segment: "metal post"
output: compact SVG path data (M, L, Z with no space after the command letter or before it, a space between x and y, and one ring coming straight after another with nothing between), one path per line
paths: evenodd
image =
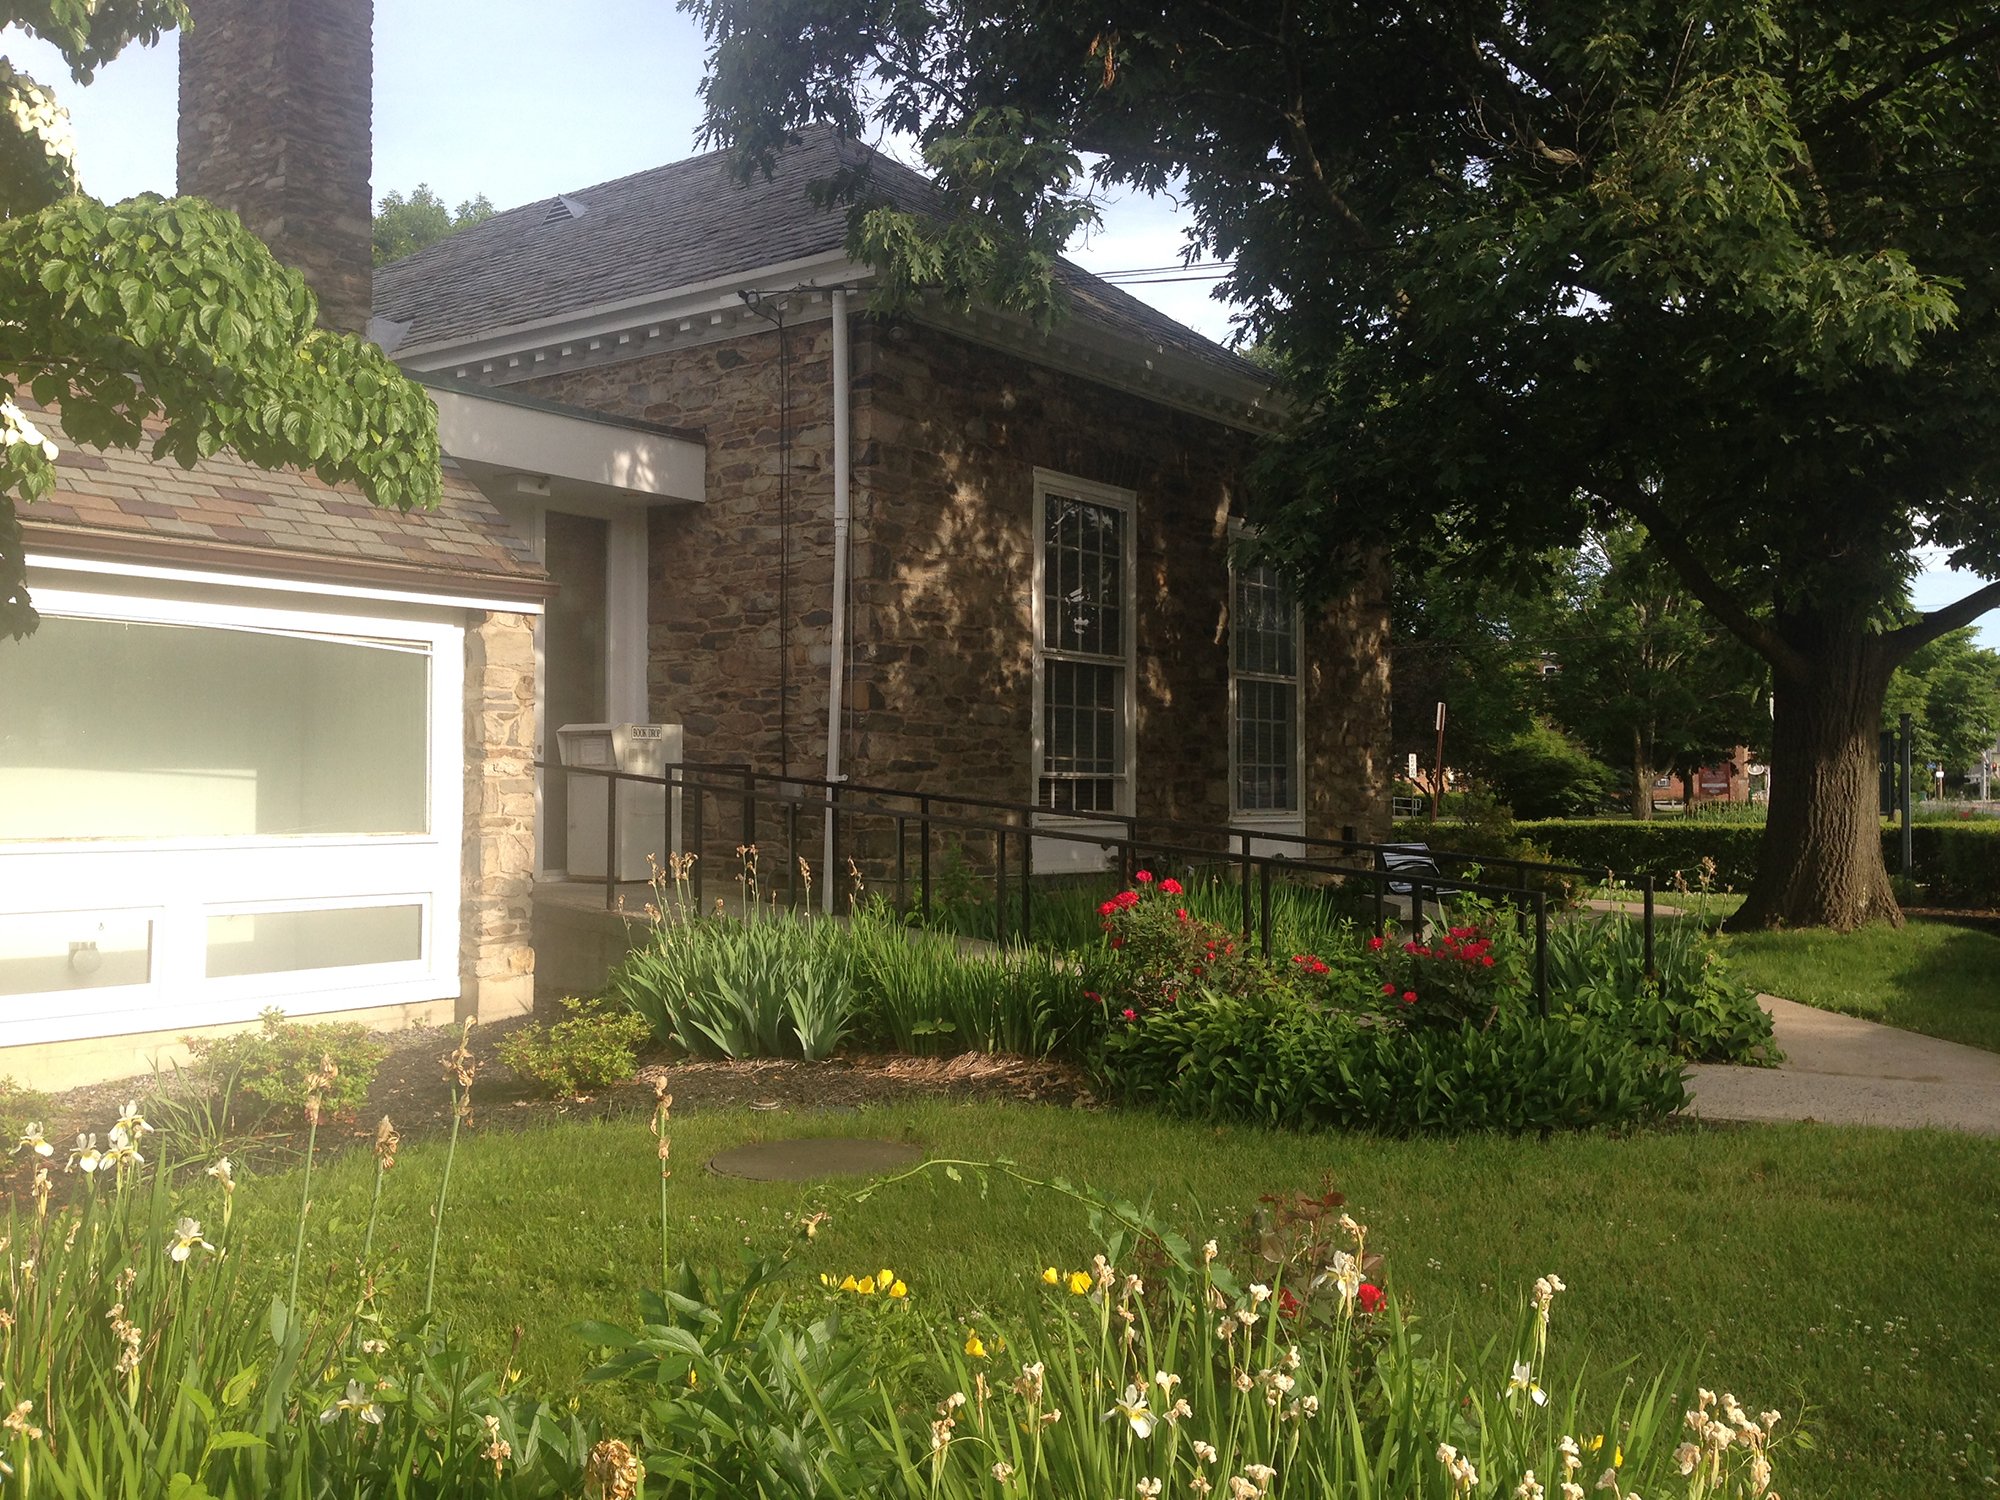
M919 796L921 844L919 858L919 875L920 897L924 921L928 924L932 917L931 882L931 798L927 795Z
M1547 968L1547 943L1548 939L1547 898L1545 892L1537 891L1535 895L1535 994L1540 1015L1546 1020L1550 1013Z
M1253 929L1252 894L1251 889L1251 836L1244 832L1240 837L1241 875L1240 879L1241 897L1242 933L1246 945L1251 941Z
M798 814L798 803L794 800L788 800L785 811L788 910L797 911L799 893Z
M686 826L692 830L690 849L695 857L691 868L692 891L697 915L702 914L703 902L705 860L701 857L705 847L705 817L702 787L698 782L687 789L688 819Z
M618 856L620 852L616 835L616 803L620 775L615 771L607 774L606 855L606 910L616 909L616 892L617 878L620 872Z
M742 842L745 846L754 847L757 841L756 806L752 773L745 771L743 778L744 788L742 796Z
M995 835L996 869L994 886L995 904L995 945L1004 946L1006 939L1005 907L1007 874L1006 837L1003 830Z
M1032 940L1031 888L1033 859L1033 838L1031 829L1024 827L1022 833L1022 864L1020 880L1021 910L1018 930L1021 941L1025 944Z
M1259 885L1261 949L1266 958L1271 957L1273 932L1271 877L1271 865L1268 859L1259 863Z
M1914 863L1912 819L1913 735L1913 715L1901 714L1899 723L1901 784L1899 790L1901 871L1907 877L1912 876Z
M895 817L896 839L896 909L899 915L906 913L906 882L907 864L905 847L907 819L906 814L898 813Z
M1413 875L1410 884L1411 908L1411 940L1420 944L1424 941L1425 929L1424 905L1425 901L1425 888L1417 877Z
M1648 978L1656 977L1655 905L1656 879L1651 873L1643 877L1642 887L1644 908L1643 915L1644 971Z

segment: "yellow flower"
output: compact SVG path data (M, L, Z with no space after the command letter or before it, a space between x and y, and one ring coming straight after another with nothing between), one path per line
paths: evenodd
M829 1273L821 1273L819 1277L821 1284L833 1288L836 1284Z
M1070 1292L1075 1295L1084 1295L1092 1288L1092 1279L1088 1273L1081 1271L1077 1271L1069 1274L1067 1278L1067 1285Z
M1062 1279L1061 1274L1055 1267L1049 1266L1042 1273L1041 1278L1044 1283L1053 1286L1059 1285Z
M1591 1438L1585 1446L1589 1452L1594 1453L1599 1452L1603 1446L1604 1438L1601 1433Z
M898 1299L906 1298L908 1289L904 1281L897 1279L889 1286L888 1295L893 1298Z
M969 1331L964 1347L964 1352L969 1356L982 1359L987 1357L987 1348L975 1330Z
M891 1286L895 1278L891 1269L884 1267L876 1273L875 1280L878 1287L885 1289Z
M861 1295L872 1295L876 1289L876 1282L874 1276L864 1275L858 1282L856 1289Z
M852 1275L848 1274L842 1278L838 1285L839 1290L851 1292L858 1292L860 1288L859 1284Z

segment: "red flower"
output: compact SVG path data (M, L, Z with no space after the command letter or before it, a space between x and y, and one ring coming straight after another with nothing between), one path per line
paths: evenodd
M1330 972L1329 966L1315 957L1308 966L1308 971L1315 975L1323 975Z
M1138 884L1150 884L1153 880L1153 876L1149 870L1140 870L1135 872L1134 879Z
M1404 1003L1414 1003L1417 999L1417 993L1413 990L1404 991L1402 998Z
M1483 967L1490 968L1495 965L1495 960L1489 955L1481 958L1481 963Z
M1119 893L1113 900L1116 907L1120 909L1131 909L1139 903L1140 897L1136 891L1128 889Z
M1381 1307L1386 1299L1385 1293L1377 1286L1370 1282L1363 1282L1358 1289L1357 1299L1364 1314L1373 1314Z
M1124 942L1124 938L1115 936L1111 939L1110 946L1114 949L1122 949Z
M1190 920L1188 912L1183 908L1178 908L1176 914L1179 921L1186 924Z
M1396 986L1392 983L1384 983L1381 992L1385 995L1394 995L1396 991Z
M1183 887L1176 879L1169 877L1161 881L1159 887L1163 893L1171 895L1178 895L1183 893Z
M1117 909L1115 902L1111 900L1107 900L1098 907L1100 916L1105 917L1109 917Z
M1385 945L1385 941L1382 936L1378 935L1368 939L1368 946L1371 951L1379 951L1383 949Z
M1136 1011L1129 1007L1122 1011L1122 1018L1128 1022L1136 1020Z
M1101 1004L1103 1004L1103 998L1100 993L1092 991L1086 991L1083 996L1088 1000Z
M1287 1319L1296 1319L1300 1312L1302 1305L1294 1293L1287 1287L1280 1287L1277 1300L1277 1309L1280 1316Z

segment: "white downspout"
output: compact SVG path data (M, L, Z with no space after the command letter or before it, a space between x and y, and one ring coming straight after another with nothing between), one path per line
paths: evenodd
M850 474L849 362L846 291L837 287L831 292L833 441L833 568L825 779L832 784L841 781L841 731L847 644L847 603L849 568ZM835 848L835 817L830 805L826 814L821 885L824 912L833 912L837 873L833 867Z

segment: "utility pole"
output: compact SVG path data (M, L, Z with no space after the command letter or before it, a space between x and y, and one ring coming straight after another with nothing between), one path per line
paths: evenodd
M1904 712L1899 718L1899 753L1900 773L1899 806L1901 823L1900 834L1900 858L1902 873L1910 877L1913 869L1912 796L1913 762L1913 715Z
M1434 770L1433 795L1429 811L1429 822L1435 824L1444 789L1444 735L1447 713L1446 706L1442 701L1436 704L1435 718L1436 744Z

